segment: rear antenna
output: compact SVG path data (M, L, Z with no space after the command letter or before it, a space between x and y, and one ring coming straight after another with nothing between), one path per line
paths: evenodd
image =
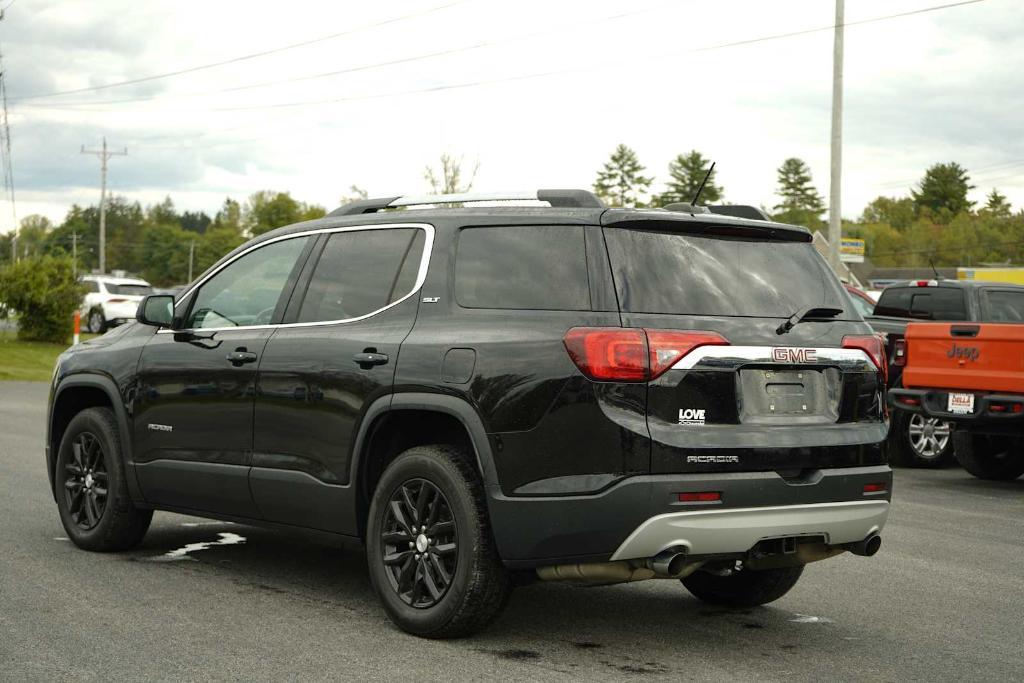
M934 259L929 259L929 265L933 271L933 272L935 276L936 280L938 280L942 279L942 277L939 273L934 265Z
M692 201L689 203L693 206L696 206L699 198L717 163L713 161L711 165L695 194Z

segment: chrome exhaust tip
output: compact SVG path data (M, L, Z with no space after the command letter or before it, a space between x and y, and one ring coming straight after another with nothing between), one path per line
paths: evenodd
M687 554L674 549L668 549L659 553L648 561L648 567L653 570L656 574L661 576L676 577L682 574L686 568Z

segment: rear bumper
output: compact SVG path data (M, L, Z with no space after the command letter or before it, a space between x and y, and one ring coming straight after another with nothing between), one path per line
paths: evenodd
M860 500L855 501L783 506L682 512L664 514L648 519L627 538L612 556L612 560L651 558L664 550L685 548L686 555L694 556L744 553L763 539L802 536L823 537L826 545L833 546L857 542L882 529L888 516L890 504L888 500Z
M1015 413L1005 407L1016 403L1024 404L1024 395L1004 394L983 394L976 392L959 392L963 393L973 393L975 397L974 411L970 414L952 413L947 411L949 391L945 390L893 388L889 390L887 398L888 405L892 408L958 423L964 425L997 425L1024 424L1024 412ZM993 406L1003 406L1003 410L992 410Z
M774 471L702 474L649 475L626 477L598 494L555 497L517 497L503 495L497 487L488 489L490 517L499 552L508 566L522 568L570 562L599 562L614 559L649 557L674 544L689 547L692 554L745 553L760 540L785 536L825 536L830 545L858 541L884 525L892 486L892 470L886 465L800 471L799 476L785 477ZM722 500L710 503L679 503L679 492L720 491ZM864 494L864 484L885 483L885 492Z

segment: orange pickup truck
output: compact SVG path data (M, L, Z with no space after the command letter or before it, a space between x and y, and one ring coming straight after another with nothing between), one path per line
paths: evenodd
M953 440L956 458L969 473L982 479L1009 480L1024 474L1024 325L987 323L912 323L907 326L903 347L894 350L894 364L904 365L902 388L892 388L888 394L889 407L950 421L954 424Z

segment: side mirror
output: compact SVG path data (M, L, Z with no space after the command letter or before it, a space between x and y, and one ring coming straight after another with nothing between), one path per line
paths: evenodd
M148 295L140 302L136 314L136 320L142 324L159 327L171 327L173 319L174 297L170 295Z

